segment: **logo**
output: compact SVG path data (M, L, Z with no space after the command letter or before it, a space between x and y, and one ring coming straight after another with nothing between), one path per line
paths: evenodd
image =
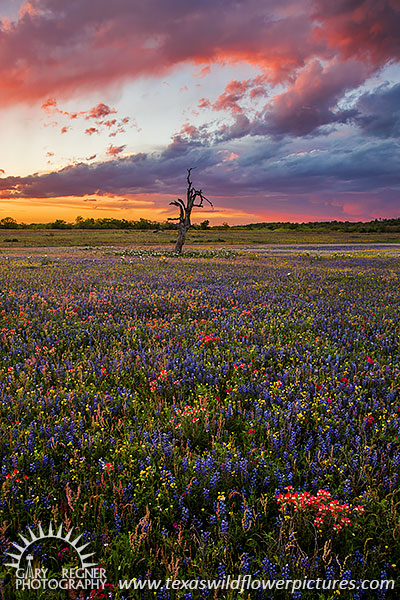
M72 539L73 528L63 535L62 524L56 532L50 522L48 532L44 531L40 523L38 527L38 536L28 527L30 539L19 533L22 543L11 542L18 553L6 552L13 560L4 565L14 568L16 572L16 588L33 590L40 589L59 589L70 590L103 589L106 582L105 569L99 567L96 562L92 562L93 552L82 553L89 546L89 542L79 545L83 534ZM80 564L73 568L62 568L60 578L51 575L49 569L41 565L40 555L33 546L50 539L58 540L67 546L57 555L62 557L64 552L70 548L76 554Z

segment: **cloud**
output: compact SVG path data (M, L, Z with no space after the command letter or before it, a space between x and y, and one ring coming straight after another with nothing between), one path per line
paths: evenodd
M247 116L243 114L238 114L235 118L233 123L226 124L222 124L219 131L215 137L220 141L228 141L241 138L250 135L254 135L254 129L255 121L251 122Z
M99 103L99 104L88 111L87 117L85 118L89 119L92 118L98 120L103 118L111 114L115 114L116 110L111 108L103 103Z
M145 4L140 0L117 0L112 4L105 0L97 0L95 11L91 0L82 0L78 3L61 0L31 0L28 10L21 11L16 21L2 20L0 42L0 72L1 80L0 99L2 103L29 102L51 95L70 97L78 90L85 91L122 83L144 75L159 75L182 63L189 62L201 65L199 76L208 75L210 63L244 61L259 66L274 82L287 80L314 58L330 60L335 56L345 60L356 59L375 69L400 56L399 32L400 26L400 8L397 0L311 0L307 2L295 2L291 0L270 0L267 4L254 0L232 2L228 0L203 0L201 4L194 0L148 0Z
M73 112L62 110L58 107L57 102L55 98L49 98L41 104L41 108L50 116L59 115L70 120L83 119L87 121L93 120L96 126L89 127L85 129L84 133L90 136L96 133L100 133L104 128L109 130L109 137L114 137L120 133L125 133L125 126L130 122L132 127L137 127L136 120L127 116L120 119L113 118L111 119L105 119L110 115L116 114L116 109L110 107L104 103L100 103L86 111ZM62 134L67 132L70 127L64 126L60 129ZM51 124L57 127L58 123L52 120Z
M43 102L41 108L47 112L52 112L55 110L57 110L57 103L55 99L53 98L48 98L47 100Z
M225 89L225 92L219 96L219 98L210 106L215 110L230 110L233 114L242 113L244 109L238 104L251 85L250 81L241 81L243 82L232 80L234 81L229 82Z
M248 136L305 136L317 132L325 126L349 122L358 112L355 107L340 108L340 104L347 92L357 88L367 77L369 70L364 64L353 60L344 62L335 58L323 65L319 60L314 59L296 73L296 76L284 92L273 94L264 76L242 81L231 80L226 87L224 92L214 102L202 97L198 107L228 112L232 115L233 120L221 124L218 132L213 133L214 125L209 126L208 140L217 139L226 141ZM252 100L267 100L268 94L270 97L262 109L251 107ZM193 139L199 139L198 128L192 134ZM203 140L207 137L203 126ZM189 128L186 128L186 135L190 134Z
M393 148L393 144L388 140L366 142L361 139L335 140L328 149L322 148L326 141L322 139L320 148L302 147L298 143L256 141L248 148L244 142L237 142L234 151L223 146L207 148L179 140L173 142L164 152L151 154L141 153L125 157L117 156L123 150L117 146L111 160L91 164L79 163L51 173L21 177L4 177L0 179L0 196L4 198L88 196L113 194L118 196L137 193L162 194L179 194L184 186L185 173L188 166L197 167L193 174L197 184L205 190L208 197L222 196L235 206L242 195L254 194L254 205L267 194L301 194L328 195L339 197L343 194L382 194L391 189L394 194L398 186L397 164L400 158L400 148Z
M85 134L89 135L90 136L94 134L95 133L99 133L99 131L98 129L94 127L90 127L85 130Z
M86 120L94 119L98 123L109 123L112 121L101 121L107 116L111 114L115 114L116 110L102 103L100 103L96 106L86 111L72 112L66 111L59 109L55 98L49 98L41 104L41 108L47 113L52 115L57 114L64 116L72 120L82 117ZM125 117L121 122L125 122L130 117ZM113 122L115 125L116 121L114 118Z
M126 147L126 145L117 146L113 146L111 143L107 149L107 154L111 156L115 156L121 153Z
M335 59L324 66L317 60L313 60L303 69L299 72L295 81L286 91L275 96L268 104L261 122L255 123L255 132L260 133L269 133L275 135L282 135L286 134L298 136L308 135L323 126L335 123L344 123L355 113L351 110L342 110L338 108L338 102L348 90L358 87L364 80L367 74L367 70L360 62L352 61L344 63Z
M199 72L194 74L193 76L197 78L203 78L211 73L211 69L209 65L204 66L206 67L201 68Z
M266 85L268 78L264 75L260 75L254 78L240 81L236 80L232 80L227 84L223 93L212 103L208 99L202 98L199 103L199 108L210 108L215 111L229 111L233 114L241 114L245 110L242 103L246 98L251 100L267 94Z
M0 179L0 198L40 198L105 195L111 194L122 195L133 193L168 193L181 188L184 183L188 164L195 166L200 170L212 165L220 160L218 155L211 150L198 147L180 140L179 142L174 142L160 154L152 154L140 153L126 157L119 156L125 147L109 146L111 160L91 164L81 163L69 165L58 171L24 177L8 177ZM175 145L183 146L182 151L176 151Z
M213 121L201 124L200 120L183 122L164 151L125 156L127 145L109 144L106 161L95 163L96 154L86 160L91 164L75 163L58 171L22 177L1 177L0 184L1 196L14 199L137 194L180 194L187 166L197 166L196 174L227 209L230 201L238 211L243 198L252 198L260 211L268 201L267 195L282 207L303 208L307 215L320 197L327 214L334 215L339 209L353 215L361 214L364 200L370 215L380 197L387 210L393 210L398 187L400 85L382 85L372 90L373 81L382 80L382 67L400 60L399 24L400 6L396 0L306 0L269 0L266 4L255 0L204 0L200 3L193 0L134 0L96 1L96 11L90 1L68 2L61 0L31 0L15 20L0 20L0 98L3 108L18 102L41 103L46 118L65 132L79 126L88 136L99 133L112 138L137 124L134 119L120 118L113 106L101 102L80 111L83 94L101 92L141 77L162 77L184 63L194 63L199 86L210 85L213 95L205 93L199 105ZM244 62L252 64L249 79L236 77L219 90L212 65ZM63 102L74 97L80 110L62 110ZM289 197L299 199L296 207Z
M334 0L315 0L311 17L315 19L314 38L325 42L345 59L354 58L372 65L376 68L385 64L389 61L400 59L400 40L399 36L400 24L400 3L396 0Z
M265 69L275 81L285 79L315 55L329 56L332 52L326 48L326 43L312 36L312 22L305 9L296 10L290 0L270 0L267 7L256 0L232 3L228 0L203 0L201 5L193 0L150 0L145 3L138 0L117 0L111 5L107 0L97 0L95 11L91 0L82 0L78 3L59 0L31 0L32 10L20 15L16 22L2 22L0 41L0 74L2 82L0 97L1 103L30 102L51 95L70 97L80 91L94 90L122 83L144 75L159 75L182 63L189 62L203 65L201 74L207 74L209 63L225 61L248 61Z
M399 138L400 134L400 84L390 86L385 84L372 91L363 94L359 98L356 104L357 114L354 120L356 124L360 127L365 134L385 138Z

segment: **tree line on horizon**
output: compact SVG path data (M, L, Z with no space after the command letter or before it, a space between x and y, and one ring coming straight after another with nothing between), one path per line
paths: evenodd
M334 220L330 221L302 222L261 222L242 225L230 225L226 223L219 225L210 225L209 220L204 220L198 224L194 224L190 227L195 230L244 230L317 231L335 231L369 233L385 233L400 232L400 217L391 219L377 219L366 222L361 221L355 222ZM33 229L51 229L55 230L76 229L101 229L140 230L151 230L156 232L166 230L176 231L178 224L168 221L160 222L142 218L138 220L131 220L112 218L85 218L78 216L73 223L60 219L46 223L19 223L11 217L0 218L0 229L14 230Z

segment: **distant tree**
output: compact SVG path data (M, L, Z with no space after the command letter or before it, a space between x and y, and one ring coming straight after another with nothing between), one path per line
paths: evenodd
M70 226L65 220L61 219L56 219L55 221L50 224L50 228L53 229L66 229L70 227Z
M148 219L140 218L139 222L137 222L137 228L141 230L147 230L154 229L156 223Z
M200 228L201 230L205 230L209 229L210 222L208 221L210 220L205 220L200 223Z
M202 208L204 201L208 202L212 208L213 206L212 202L203 195L202 190L196 190L193 186L191 179L190 180L192 168L188 168L187 181L186 202L179 198L175 201L169 203L178 207L180 211L179 217L168 219L178 221L178 236L175 247L175 252L180 254L184 245L187 232L191 226L191 215L193 208L198 207Z
M0 228L7 229L18 229L18 223L11 217L5 217L0 220Z

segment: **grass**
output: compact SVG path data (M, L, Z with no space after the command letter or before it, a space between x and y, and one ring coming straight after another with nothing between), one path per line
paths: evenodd
M25 247L49 247L98 246L111 245L115 246L160 245L165 245L173 247L176 237L176 231L164 231L156 232L131 230L127 231L121 230L0 230L0 248ZM400 243L400 233L354 233L332 232L310 232L225 230L227 231L201 231L191 230L187 237L187 245L211 245L224 246L237 245L250 246L280 244L336 244L353 243L357 244L368 243Z

